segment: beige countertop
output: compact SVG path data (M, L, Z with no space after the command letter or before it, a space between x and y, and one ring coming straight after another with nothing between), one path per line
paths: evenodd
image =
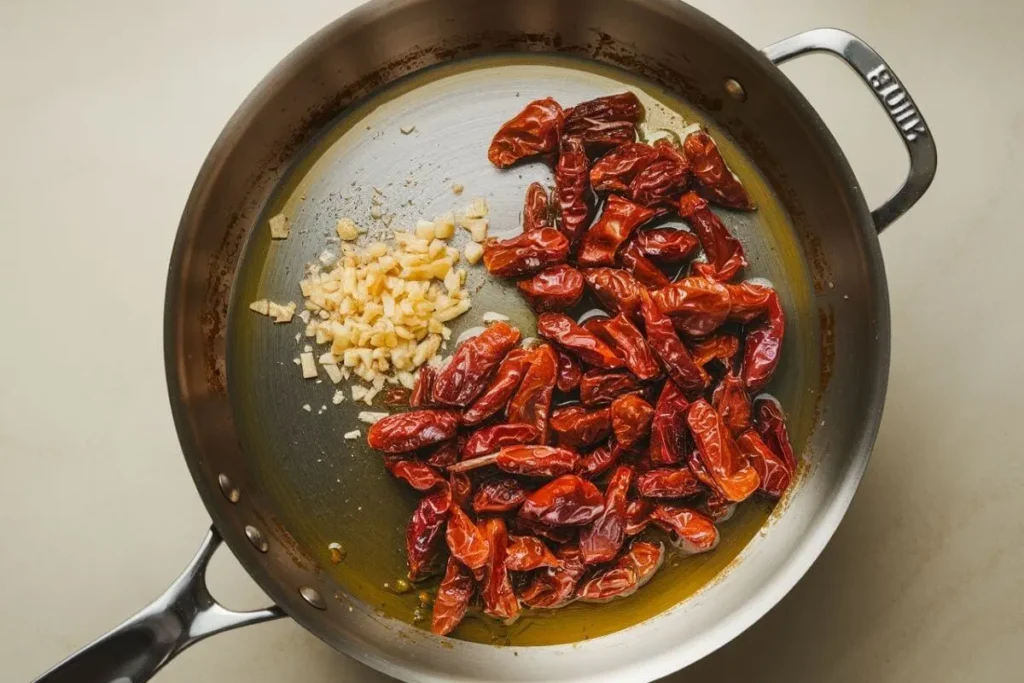
M162 314L165 271L180 211L204 155L235 108L266 71L303 39L355 3L337 0L132 1L0 3L0 235L0 350L0 515L5 531L0 561L0 664L3 680L26 681L131 614L164 589L195 551L209 521L178 450L163 379ZM671 680L744 680L800 682L1020 681L1024 666L1024 451L1012 431L1024 407L1021 351L1024 232L1017 207L1024 185L1024 95L1018 79L1024 60L1024 4L1015 0L795 1L697 0L698 5L758 46L821 24L860 34L890 62L928 118L939 148L939 176L925 199L881 238L892 299L892 368L884 417L875 452L856 499L829 547L789 596L739 639ZM218 636L194 647L159 674L158 681L380 681L386 678L336 653L289 620L283 620ZM839 62L817 56L785 68L820 111L846 151L873 204L887 196L905 172L903 150L869 94ZM220 552L210 573L214 593L233 606L260 606L263 596L227 552Z

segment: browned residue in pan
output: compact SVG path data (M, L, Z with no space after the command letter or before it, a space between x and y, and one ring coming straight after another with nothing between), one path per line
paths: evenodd
M833 373L835 357L835 329L834 310L831 306L823 305L819 310L819 317L821 348L821 358L819 384L819 391L822 396L825 392Z

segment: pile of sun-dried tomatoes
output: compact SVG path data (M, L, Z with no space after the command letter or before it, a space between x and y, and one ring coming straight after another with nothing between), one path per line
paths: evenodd
M537 331L544 342L522 349L519 331L500 321L458 347L450 362L439 370L424 366L408 402L414 410L379 420L368 433L369 445L383 452L390 472L425 494L407 528L409 578L418 581L448 561L434 604L432 631L444 635L457 626L477 593L484 613L507 622L518 617L521 607L557 608L573 600L602 601L631 594L657 571L665 554L662 543L635 538L651 523L669 533L676 544L692 553L713 549L719 537L714 523L756 492L775 498L789 486L796 464L779 404L769 397L752 398L771 377L779 357L785 322L777 294L768 286L735 280L746 264L742 246L709 208L709 203L737 210L754 210L745 188L727 167L714 141L701 129L679 142L664 138L651 145L636 141L644 107L632 92L592 100L565 110L551 98L533 102L497 132L487 155L501 169L534 155L553 160L556 180L553 201L538 183L527 190L521 236L485 244L484 263L492 275L519 279L518 288L538 312ZM579 304L587 288L609 314L580 323L561 312ZM652 225L658 218L678 216L693 230Z

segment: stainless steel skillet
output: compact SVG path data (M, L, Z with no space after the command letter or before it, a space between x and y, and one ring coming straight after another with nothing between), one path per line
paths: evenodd
M372 2L322 30L281 63L243 104L209 154L186 206L169 269L165 347L171 403L187 463L215 525L183 577L152 606L41 678L47 681L143 681L183 648L211 633L288 614L325 641L384 672L410 680L649 680L685 666L733 638L777 602L815 559L844 514L867 462L880 418L888 369L889 311L877 233L918 201L935 173L935 148L923 118L894 74L870 48L849 34L829 29L807 32L760 52L686 4L664 0L531 0L485 3L467 0ZM256 295L294 301L302 264L316 257L338 215L367 215L373 186L381 189L398 223L459 205L448 188L455 181L492 200L492 225L513 230L524 185L546 171L535 166L502 175L486 166L485 143L497 125L533 96L551 95L570 103L627 87L641 91L656 123L700 120L711 126L761 206L756 215L725 217L752 255L750 274L773 280L789 313L786 350L772 391L785 403L806 467L798 485L774 511L753 508L723 531L724 547L696 562L682 562L632 599L598 610L582 607L502 633L472 622L458 640L438 639L407 623L414 604L382 586L402 570L400 532L412 503L371 456L339 435L353 426L350 406L334 409L327 387L301 382L292 364L297 328L272 328L243 310ZM809 51L831 52L856 69L889 114L911 154L908 182L881 208L870 212L843 155L815 112L774 64ZM277 607L238 614L218 606L203 586L203 569L222 536ZM475 311L500 310L528 328L530 321L517 297L478 275ZM293 218L293 236L284 244L270 244L263 227L267 216L282 210ZM339 540L349 552L343 562L333 565L327 543Z

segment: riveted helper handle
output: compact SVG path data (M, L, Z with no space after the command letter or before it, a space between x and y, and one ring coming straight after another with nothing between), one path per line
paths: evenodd
M905 213L917 202L929 187L936 173L937 161L936 146L922 114L905 88L883 59L868 45L852 34L835 28L821 28L798 34L765 48L763 52L774 64L779 65L795 57L814 52L824 52L840 58L856 72L870 88L904 141L910 158L910 166L908 176L901 188L881 206L871 212L874 222L879 232Z
M281 617L285 613L277 607L245 612L237 612L224 608L211 597L205 582L206 567L222 539L212 526L198 552L188 566L164 594L133 617L36 679L36 683L141 683L148 680L165 664L191 644L216 633Z

